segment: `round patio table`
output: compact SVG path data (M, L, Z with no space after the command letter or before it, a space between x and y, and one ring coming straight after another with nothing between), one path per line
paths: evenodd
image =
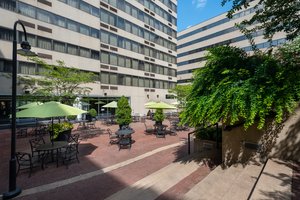
M120 136L123 135L121 136L126 136L130 135L134 133L134 130L130 129L118 129L120 130L116 131L116 135Z
M68 142L64 141L58 141L51 143L47 143L39 145L36 149L36 151L40 151L47 152L51 151L51 154L52 162L54 161L53 154L54 150L56 150L56 163L58 168L58 153L61 148L66 147L68 146ZM44 162L44 158L43 161L41 162Z

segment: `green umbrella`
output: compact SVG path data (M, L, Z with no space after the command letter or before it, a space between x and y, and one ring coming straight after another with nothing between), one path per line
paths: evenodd
M108 108L117 108L118 106L117 107L117 102L115 101L113 101L101 107Z
M146 107L149 106L150 106L157 103L158 102L152 101L150 101L144 104Z
M99 101L94 104L105 104L105 102L101 101Z
M146 107L146 108L151 109L176 109L176 107L172 105L168 104L164 102L160 102L147 106Z
M88 112L65 104L62 104L58 102L51 101L40 105L36 106L20 111L16 113L16 117L28 117L43 118L47 118L51 117L52 119L52 132L50 132L50 139L53 145L53 117L76 115Z
M28 117L43 118L56 117L65 116L76 115L84 113L87 113L87 111L82 110L68 105L57 102L52 101L50 102L44 103L44 104L32 107L25 110L20 111L16 113L16 116L19 117Z
M33 107L38 105L42 105L44 103L40 102L31 102L33 103L29 103L18 107L17 109L25 109Z

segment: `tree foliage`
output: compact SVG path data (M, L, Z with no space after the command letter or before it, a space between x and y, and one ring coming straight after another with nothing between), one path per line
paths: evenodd
M176 85L176 87L172 89L169 90L169 92L175 94L177 99L180 104L179 103L179 107L184 107L185 105L186 99L191 89L191 85L190 84L188 85Z
M116 110L116 114L117 122L119 125L129 125L132 121L131 114L132 110L130 106L127 98L123 96L118 100L117 106L118 106Z
M275 119L277 123L281 122L285 114L292 112L297 105L300 98L300 60L299 56L300 48L300 38L297 38L293 43L285 45L277 51L276 55L256 54L248 57L244 51L234 47L222 46L210 49L207 57L207 61L205 67L197 70L194 76L191 92L188 97L186 108L181 116L183 123L189 123L194 126L206 124L213 124L221 121L231 125L242 122L246 128L258 121L258 128L262 128L265 124L267 118Z
M245 28L244 31L245 33L250 32L255 32L258 30L265 30L264 35L267 38L272 38L275 33L283 31L287 34L287 39L293 39L297 37L300 33L300 0L258 0L254 8L258 9L257 10L251 19L241 22L242 27L253 25L255 27L246 30ZM227 17L231 18L235 12L245 8L249 7L249 0L222 0L222 6L228 2L232 2L232 9L228 13Z
M45 96L51 99L58 100L65 103L69 103L70 99L75 99L76 96L81 95L87 95L91 90L91 88L83 86L84 84L94 82L94 73L80 71L79 69L67 67L63 61L57 61L57 65L49 65L44 61L38 58L34 58L30 60L33 60L38 64L41 69L46 69L40 75L42 77L30 76L20 76L20 81L23 86L23 90L28 89L31 91L30 95L37 96Z

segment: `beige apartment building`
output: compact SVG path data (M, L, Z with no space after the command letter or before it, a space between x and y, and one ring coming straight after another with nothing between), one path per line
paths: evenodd
M98 108L94 103L100 100L106 102L116 100L123 95L129 98L133 112L142 115L148 112L143 105L150 100L172 102L169 98L168 89L173 88L177 82L176 73L176 48L177 42L176 38L177 28L177 0L134 0L59 0L55 1L45 0L0 0L0 10L1 16L0 27L0 121L8 119L11 96L11 81L5 74L11 73L12 63L12 47L13 25L16 20L21 20L26 28L29 43L33 46L31 50L35 52L49 64L56 64L56 60L63 60L67 66L71 66L86 71L94 73L98 78L95 82L88 85L92 88L89 98L90 107ZM18 74L37 76L42 69L22 56L18 56ZM19 97L31 91L25 91L19 86L17 93ZM23 30L18 27L19 42L21 40Z
M207 49L215 46L226 45L236 46L243 49L247 52L251 53L252 49L248 40L234 25L246 19L250 19L256 11L253 6L259 1L256 0L250 3L251 6L246 9L238 11L234 14L232 19L228 19L226 16L227 12L200 23L178 33L177 60L177 67L178 65L177 74L178 84L189 84L192 80L192 74L193 70L203 67L205 63L205 56ZM253 35L257 48L263 50L271 46L277 46L286 42L286 38L284 33L279 33L275 35L271 44L267 40L263 38L263 31L258 31Z

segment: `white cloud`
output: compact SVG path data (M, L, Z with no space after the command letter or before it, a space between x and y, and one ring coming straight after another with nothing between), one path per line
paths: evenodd
M207 0L193 0L192 3L194 5L196 5L196 8L202 8L206 6Z

